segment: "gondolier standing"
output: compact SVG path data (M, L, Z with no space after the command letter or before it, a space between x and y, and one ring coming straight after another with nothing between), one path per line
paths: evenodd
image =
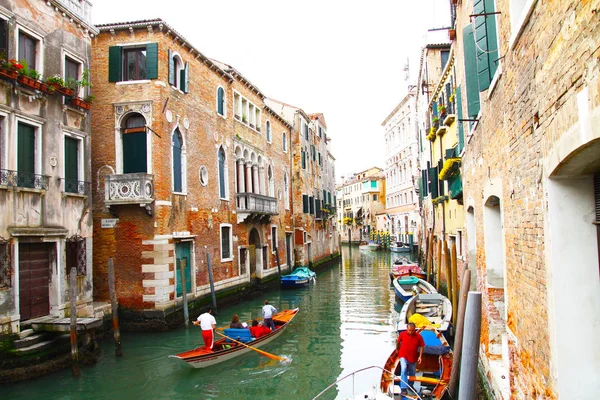
M272 318L274 314L278 313L277 312L276 308L269 304L268 300L264 300L264 305L262 309L263 319L263 325L268 327L273 331L275 330L275 326Z
M213 342L214 334L213 330L216 328L216 321L212 314L212 309L210 306L207 311L199 316L195 322L194 320L194 325L198 325L201 327L203 340L206 348L212 350L213 346Z

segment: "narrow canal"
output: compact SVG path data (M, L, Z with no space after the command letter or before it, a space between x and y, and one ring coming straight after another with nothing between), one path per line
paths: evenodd
M227 325L235 312L243 321L260 316L263 299L267 298L278 309L300 307L300 312L289 327L279 338L265 346L263 350L290 358L292 362L283 364L252 352L207 369L195 369L167 356L202 345L200 330L196 327L182 328L166 333L126 333L122 335L123 357L115 358L112 340L101 341L102 357L96 365L84 367L80 378L73 379L69 369L36 380L2 387L2 398L11 399L49 398L56 399L254 399L311 399L323 389L341 377L357 369L372 365L383 366L394 345L393 323L398 319L399 308L396 304L389 277L390 254L386 252L366 252L344 246L342 250L342 259L338 264L319 272L315 285L303 289L271 291L260 297L221 309L216 317L219 326ZM362 393L378 383L380 372L360 373L353 384L357 393ZM352 379L328 392L324 399L342 399L352 394Z

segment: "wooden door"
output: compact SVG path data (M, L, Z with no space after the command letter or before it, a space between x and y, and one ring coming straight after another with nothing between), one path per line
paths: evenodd
M191 259L190 242L181 242L175 244L176 262L176 296L181 298L182 294L181 270L180 269L182 265L184 267L184 271L186 283L186 293L191 293Z
M21 321L47 315L49 314L49 279L50 275L49 266L49 255L48 244L44 243L19 243L19 287L20 315Z

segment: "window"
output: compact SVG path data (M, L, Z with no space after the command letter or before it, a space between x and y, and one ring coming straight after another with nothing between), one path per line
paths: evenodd
M67 276L69 276L70 272L73 267L76 268L77 276L85 276L86 274L87 255L86 252L86 239L78 236L74 236L66 240L66 262Z
M309 140L309 129L308 124L303 121L304 131L304 135L306 140Z
M127 47L121 46L113 46L109 48L109 82L130 81L134 81L158 78L158 43L149 43L144 46Z
M304 149L302 149L301 153L301 157L302 169L306 169L306 153Z
M303 206L303 213L309 213L309 204L308 206L309 199L308 195L303 194L302 196Z
M275 226L271 226L271 233L272 249L273 251L277 250L278 247L277 242L277 227Z
M286 171L284 174L284 197L285 209L288 210L290 209L289 187L288 180L288 175Z
M510 0L510 12L511 34L510 43L512 48L513 43L515 43L526 24L531 14L534 5L536 4L537 0Z
M172 135L172 168L173 190L175 192L183 192L183 171L182 164L183 142L181 134L177 128Z
M225 92L223 88L222 87L218 87L217 92L217 111L219 115L224 116L225 116Z
M271 167L269 164L267 173L268 175L268 193L269 197L273 197L275 196L274 179L273 172Z
M232 261L232 228L231 224L220 224L221 244L221 261Z
M377 194L373 194L373 201L376 202L378 201L378 196Z
M271 128L270 121L267 120L265 124L266 136L266 138L267 142L271 143L272 139L271 138Z
M282 148L283 152L287 152L287 136L286 132L283 132L282 135Z
M68 193L87 194L88 187L83 180L83 161L82 157L83 149L83 138L69 135L65 135L64 142L64 192Z
M3 54L6 59L8 59L8 21L2 18L0 18L0 54Z
M39 189L46 188L43 183L44 179L38 174L41 170L41 144L39 128L35 126L25 123L19 121L17 128L17 186Z
M64 77L66 82L77 81L80 77L81 63L78 62L68 57L65 57L64 66Z
M234 108L235 118L243 123L260 132L261 130L261 110L247 99L239 94L240 93L234 91Z
M227 199L227 173L226 158L225 153L222 147L220 147L218 153L218 159L219 181L219 195L221 199Z
M320 125L318 128L318 134L319 138L322 138L322 129Z
M371 184L371 188L377 188L377 181L372 181L370 182Z
M170 85L175 87L185 93L188 93L189 79L189 71L188 69L189 63L184 63L180 55L176 53L173 53L169 48L168 52L169 62L169 75L168 77ZM147 79L145 78L139 78L142 79Z
M18 60L22 62L26 62L29 68L36 69L40 69L37 61L38 45L39 41L33 37L28 34L24 33L23 31L19 31L18 56Z
M146 173L148 169L147 166L147 142L146 121L143 115L136 113L131 113L123 123L122 132L123 173Z

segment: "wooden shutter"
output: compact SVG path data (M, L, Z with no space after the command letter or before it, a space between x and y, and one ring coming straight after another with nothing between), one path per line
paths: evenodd
M431 167L433 168L428 168L429 186L429 191L431 194L431 198L434 199L438 197L438 171L437 167Z
M69 137L65 137L65 150L65 192L78 193L78 183L79 179L78 172L78 141L75 139Z
M496 15L492 14L495 10L494 4L494 0L474 0L473 14L490 14L492 15L484 15L475 17L474 22L475 27L474 32L474 36L476 43L476 56L479 91L487 90L494 75L497 68L496 61L498 58L498 44L496 30Z
M313 196L309 196L309 213L313 215L314 215L314 198Z
M305 169L306 167L306 154L304 150L303 149L301 153L302 157L302 168Z
M4 55L8 60L8 24L6 20L0 18L0 52L4 51Z
M438 102L434 101L432 103L432 115L435 116L433 117L438 116L437 103Z
M179 131L175 130L173 134L172 140L173 158L173 190L176 192L182 192L182 159L181 155L182 151L182 144Z
M306 195L302 195L303 207L303 213L308 213L309 211L308 200L308 196Z
M134 173L147 172L146 134L144 130L143 132L139 132L123 134L123 173Z
M461 86L457 86L455 90L456 90L455 99L456 97L456 103L458 123L458 145L457 152L459 156L464 146L464 122L460 121L463 119L462 108Z
M473 34L473 29L472 25L467 25L463 31L464 60L465 68L466 87L467 99L467 109L469 118L474 118L478 115L480 107L479 91L477 74L476 49Z
M168 81L171 86L175 85L175 68L173 55L171 50L169 48L168 50Z
M146 79L158 79L158 43L150 43L146 45Z
M29 125L19 124L18 127L18 136L17 171L25 173L32 174L35 172L35 160L34 156L35 142L35 128Z
M224 89L219 87L217 91L218 96L217 100L218 108L218 112L220 115L224 115L224 103L223 99L224 95ZM271 139L269 138L270 130L269 121L267 121L266 131L267 135L267 139Z
M184 93L189 93L189 62L186 62L185 65L184 74L184 78L183 80L184 84L183 89Z
M123 64L122 53L122 46L110 46L109 49L109 82L117 82L122 80L122 68Z

